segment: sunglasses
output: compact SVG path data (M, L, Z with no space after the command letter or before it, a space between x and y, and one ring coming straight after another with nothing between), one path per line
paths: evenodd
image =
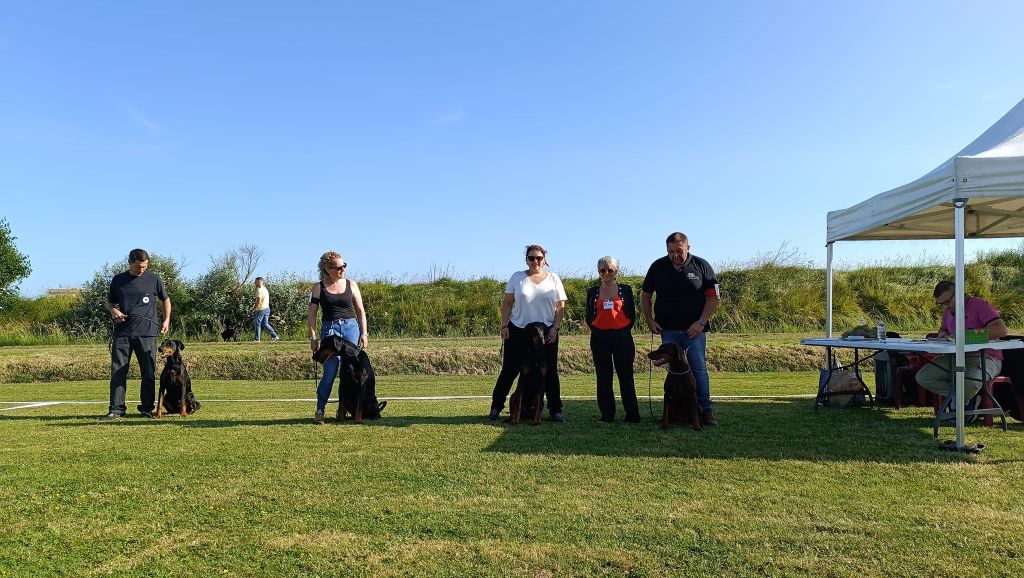
M325 267L328 269L339 270L343 270L347 268L347 263L344 263L339 266L331 266Z
M617 271L612 269L600 268L599 267L598 272L601 274L612 273L616 273Z
M529 261L535 261L539 262L543 260L544 256L527 255L526 258Z

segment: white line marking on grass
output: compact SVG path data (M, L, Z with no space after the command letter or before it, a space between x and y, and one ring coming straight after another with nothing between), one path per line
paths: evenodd
M18 405L14 407L8 407L0 408L0 411L11 411L15 410L31 408L36 407L41 407L55 405L59 404L64 402L49 401L45 402L17 402L20 403L25 403L22 405ZM4 402L7 403L12 403L10 402Z
M0 411L8 411L57 405L106 405L109 401L101 400L66 400L62 401L4 401L0 404L13 405L15 407L2 407ZM265 399L201 399L201 403L306 403L315 402L316 398L291 398ZM422 396L380 397L381 400L394 401L436 401L470 399L491 399L491 395L453 395L451 396ZM816 394L781 394L779 395L732 395L712 396L712 399L798 399L815 398ZM563 396L563 399L582 400L595 400L596 396ZM127 400L127 403L138 403L138 400ZM337 403L338 399L331 399L328 403ZM642 399L647 396L637 396ZM661 395L654 398L660 399Z

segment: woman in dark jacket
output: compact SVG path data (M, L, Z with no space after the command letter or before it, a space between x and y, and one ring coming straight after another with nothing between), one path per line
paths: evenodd
M586 301L586 322L591 331L590 343L597 379L597 396L602 422L612 423L616 412L612 381L613 368L618 375L623 406L626 414L625 422L638 423L640 418L633 374L635 347L631 331L635 321L635 306L632 289L629 285L617 283L618 263L614 257L604 256L598 262L598 270L601 280L601 284L588 289Z

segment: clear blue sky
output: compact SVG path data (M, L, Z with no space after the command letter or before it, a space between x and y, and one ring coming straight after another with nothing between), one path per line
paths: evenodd
M689 234L694 252L720 268L787 245L821 264L824 259L825 214L916 178L953 155L1024 97L1019 27L1024 18L1024 2L693 2L548 1L462 2L2 2L0 25L0 209L34 267L22 294L79 285L104 263L120 259L134 246L189 261L188 276L206 271L210 256L247 242L264 248L262 273L311 272L323 250L340 250L351 264L351 277L422 277L432 268L504 278L523 265L523 245L535 242L548 247L554 271L580 274L605 254L617 256L625 268L641 271L664 252L663 238L676 229ZM901 255L951 257L951 242L838 244L837 259L850 264ZM1017 245L1015 241L967 243L970 249Z

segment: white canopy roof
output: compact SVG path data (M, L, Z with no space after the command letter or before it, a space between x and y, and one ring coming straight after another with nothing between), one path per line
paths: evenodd
M908 184L877 195L847 209L829 212L827 218L827 242L846 240L939 239L954 238L953 198L968 198L964 234L966 238L1024 237L1024 99L988 130L957 154L924 176Z

